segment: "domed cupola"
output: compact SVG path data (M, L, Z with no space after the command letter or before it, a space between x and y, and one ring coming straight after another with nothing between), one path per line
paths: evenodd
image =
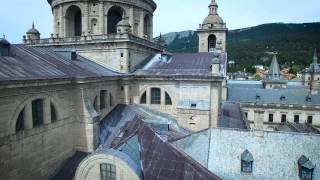
M10 52L10 48L11 44L5 39L5 35L3 38L0 38L0 56L9 56Z
M212 24L212 25L219 24L224 24L224 22L222 18L218 15L218 5L215 0L211 0L211 3L209 5L209 14L205 19L203 22L203 25L207 25Z
M39 40L40 38L40 33L35 27L34 22L32 25L32 28L28 30L26 34L27 34L28 41L29 40Z

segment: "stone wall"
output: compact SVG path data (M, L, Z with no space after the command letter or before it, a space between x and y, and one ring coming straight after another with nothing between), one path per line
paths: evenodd
M65 161L77 150L93 152L98 144L98 136L99 130L98 125L100 120L107 114L120 102L118 81L103 81L101 82L91 82L77 85L63 82L53 85L49 83L44 86L38 84L27 87L27 83L21 87L13 88L0 89L0 160L0 170L3 179L28 179L32 180L41 179L47 179L57 171ZM44 123L36 127L33 127L32 118L31 102L37 99L44 99ZM52 117L50 113L47 113L46 103L48 100L54 105L57 116L57 121L46 121ZM16 124L19 114L24 109L25 114L24 129L20 131L16 131ZM100 109L100 90L105 90L109 93L106 99L107 104L105 108ZM96 96L96 110L92 112L93 106ZM112 95L113 101L110 105L110 98ZM27 118L30 114L31 119Z

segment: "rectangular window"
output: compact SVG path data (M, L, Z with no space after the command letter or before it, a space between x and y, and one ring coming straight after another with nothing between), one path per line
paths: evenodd
M102 163L100 166L100 172L101 180L116 180L116 166L111 164L106 163Z
M100 109L105 109L106 107L106 103L107 91L106 90L102 90L101 92L100 90Z
M287 116L284 114L282 114L281 119L281 123L286 123L287 119Z
M191 108L197 108L197 104L193 103L191 104Z
M269 122L273 122L274 115L273 114L269 114Z
M299 121L299 115L295 115L294 118L294 123L297 123L298 125Z
M248 112L245 112L245 117L247 120L248 116Z
M32 112L33 126L36 127L42 125L44 120L43 107L43 100L41 99L36 100L32 101Z
M161 90L158 88L152 88L151 91L151 104L161 104Z
M253 162L241 161L241 171L247 173L252 173L252 166Z
M313 116L308 116L307 122L308 124L312 124L313 122Z

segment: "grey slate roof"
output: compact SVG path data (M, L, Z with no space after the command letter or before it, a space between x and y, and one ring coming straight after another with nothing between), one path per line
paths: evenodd
M320 179L320 169L318 168L320 159L320 151L319 147L320 139L320 135L282 132L264 132L264 136L255 136L251 131L243 130L215 129L210 129L204 131L198 132L179 139L173 142L174 145L185 152L194 159L223 179L234 180L242 179L243 175L241 172L241 154L247 149L252 155L253 161L253 166L252 179L299 179L296 163L302 154L311 159L309 160L315 163L314 179Z
M254 103L256 102L259 103L276 104L285 103L283 104L302 105L320 105L320 95L310 95L311 99L311 102L306 101L308 95L309 95L310 90L303 86L290 86L285 89L266 89L260 88L260 85L254 84L244 84L240 85L236 84L228 84L228 101L233 102L250 103ZM285 101L281 101L281 96L285 96ZM257 97L258 96L261 98L257 99Z
M89 78L96 77L118 76L121 75L101 66L91 61L79 56L77 60L75 61L70 60L57 53L52 50L43 48L35 47L30 47L22 45L11 45L11 56L0 56L0 81L26 80L63 79Z
M295 132L303 133L307 133L320 134L320 131L313 127L312 125L308 124L294 123L286 122L286 123L276 128L277 131Z
M211 75L211 66L214 55L213 53L174 53L172 54L166 55L157 54L144 66L137 70L134 74L139 75ZM221 64L226 64L227 58L227 54L221 53L219 57Z
M221 112L221 117L218 123L221 128L241 129L248 129L248 127L243 118L243 116L240 109L240 105L237 103L224 102L222 105Z

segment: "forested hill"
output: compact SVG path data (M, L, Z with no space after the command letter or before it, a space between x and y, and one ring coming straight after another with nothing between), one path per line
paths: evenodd
M304 66L310 64L312 60L312 55L314 48L320 49L320 23L289 24L277 23L272 24L266 24L253 27L228 31L227 48L229 60L234 60L239 68L250 66L257 64L270 65L270 59L267 52L277 51L279 53L278 57L280 64L295 65L299 65ZM192 31L182 31L184 32L170 33L163 35L166 40L168 45L167 50L173 52L198 52L198 37L196 33Z

